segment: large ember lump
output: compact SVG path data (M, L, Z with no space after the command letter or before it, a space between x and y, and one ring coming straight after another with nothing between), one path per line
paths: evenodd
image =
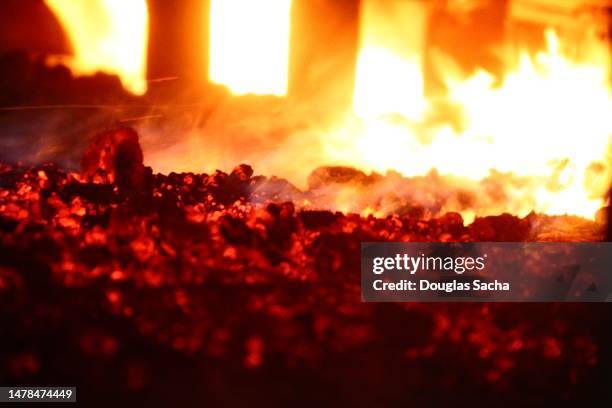
M145 174L143 162L143 154L139 142L137 133L132 128L120 128L101 133L94 140L84 154L81 165L83 175L90 181L105 181L116 184L120 188L126 190L141 189Z

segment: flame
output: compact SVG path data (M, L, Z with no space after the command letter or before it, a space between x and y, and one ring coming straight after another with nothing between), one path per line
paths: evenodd
M289 39L291 0L269 0L263 1L241 0L210 0L210 55L209 76L211 81L228 87L233 94L268 94L280 96L286 95L288 83Z
M73 57L63 60L76 75L88 75L98 71L118 75L124 87L130 92L140 95L144 94L147 88L146 77L146 57L148 38L148 12L146 0L90 0L84 1L62 0L45 0L46 4L56 16L70 39L74 53Z
M509 209L517 215L525 215L531 211L554 215L571 214L594 219L598 209L604 205L606 192L612 182L612 96L609 85L609 68L600 54L608 52L607 45L579 61L565 55L558 35L552 30L546 31L547 49L533 56L521 51L515 68L510 68L497 84L493 75L481 69L469 78L457 77L448 67L445 79L449 92L445 103L454 106L461 119L461 126L439 123L432 125L430 120L439 105L423 96L422 43L420 34L425 18L425 6L415 2L365 0L361 23L361 43L354 96L354 115L328 136L324 151L331 162L382 172L393 170L410 177L425 175L434 170L441 174L464 178L468 184L484 180L494 172L512 175L506 187L506 201L489 212ZM413 41L404 41L407 35L412 35ZM406 21L412 22L408 31Z
M386 114L399 114L409 118L421 117L424 108L423 89L424 79L421 71L423 50L425 45L424 32L426 12L425 8L416 2L367 0L362 3L360 25L361 29L360 38L361 45L356 68L356 82L354 94L354 108L357 115L362 117Z
M548 49L532 58L522 52L517 69L507 73L501 87L495 89L493 77L482 70L467 81L450 83L451 99L463 107L467 128L460 136L480 158L479 164L460 172L472 177L482 176L487 167L520 175L542 178L543 182L536 190L536 210L552 214L573 214L593 218L596 212L604 203L603 197L612 180L610 156L612 136L612 122L609 117L612 110L612 97L608 85L608 73L604 66L571 62L560 50L559 39L553 30L546 32ZM458 154L467 149L464 144ZM450 167L449 171L459 171Z

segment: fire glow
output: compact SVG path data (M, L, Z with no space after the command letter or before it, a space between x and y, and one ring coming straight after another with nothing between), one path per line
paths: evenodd
M356 65L352 110L332 126L313 130L319 139L310 144L308 153L286 146L286 168L294 167L296 162L308 162L312 169L319 165L341 165L382 173L394 170L407 177L423 176L435 172L453 177L459 188L465 186L483 196L496 195L496 199L471 209L444 208L448 211L459 211L468 220L474 216L508 212L523 216L532 211L550 215L571 214L593 219L600 208L606 204L606 193L612 181L611 122L612 98L610 90L609 44L584 44L584 51L578 57L563 37L550 28L546 33L546 47L536 54L507 46L500 49L506 68L501 78L481 69L471 74L462 74L444 54L435 60L436 68L447 90L445 95L434 98L424 96L425 76L426 33L430 11L426 2L362 0L360 15L360 42ZM210 0L209 80L228 88L233 95L252 94L286 96L288 91L291 0L272 0L261 2L245 0ZM118 74L128 90L137 93L145 92L144 57L146 53L147 9L145 1L100 0L68 3L61 0L46 0L66 29L75 49L75 57L70 66L77 72L99 69ZM337 193L336 210L364 212L339 201L352 201L354 193ZM504 186L502 192L493 194L483 182L491 176ZM368 208L366 212L382 216L393 212ZM296 160L296 154L307 154L314 160ZM185 159L173 157L169 161L177 166ZM451 112L441 121L440 107Z
M210 58L209 77L212 82L225 85L236 95L247 94L267 94L283 96L287 93L288 82L289 42L291 0L269 0L265 1L239 0L210 0Z
M420 57L424 49L418 33L426 14L424 4L397 1L385 2L366 0L361 19L361 49L358 61L354 99L354 117L330 135L325 145L327 157L334 162L376 172L397 171L406 176L420 176L432 171L472 181L482 180L493 172L509 173L522 179L505 189L514 213L524 216L531 211L549 214L573 214L592 219L605 202L605 195L612 179L610 164L612 125L609 115L612 109L608 67L601 61L606 61L607 46L597 48L580 62L566 57L555 31L546 31L547 49L533 56L521 50L516 66L507 71L500 86L494 86L494 76L483 70L465 79L452 74L452 67L441 67L448 90L447 102L455 107L462 122L460 130L448 124L425 125L435 113L435 101L426 100L422 91L423 76ZM486 212L508 210L507 202L499 208L488 208ZM414 24L405 29L409 17ZM463 213L469 220L473 214Z
M133 94L142 95L147 91L146 74L146 58L148 38L148 12L146 0L91 0L83 1L61 0L44 0L61 23L71 43L74 55L67 59L60 59L60 61L67 64L76 75L88 75L98 71L118 75L124 87Z

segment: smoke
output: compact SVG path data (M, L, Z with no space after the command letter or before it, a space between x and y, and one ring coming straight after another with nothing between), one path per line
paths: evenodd
M154 120L137 125L145 155L145 163L160 172L182 171L209 172L219 169L227 171L239 163L249 163L261 174L284 177L302 188L306 187L306 178L315 167L334 163L325 162L324 146L326 134L340 115L339 111L321 108L320 104L287 100L281 98L257 96L224 97L215 104L205 108L200 107L178 112L161 120Z
M541 184L541 180L493 171L484 179L477 181L440 174L434 170L422 176L406 177L392 170L384 174L372 173L368 174L350 167L319 167L312 172L308 178L308 187L305 191L285 190L285 195L303 207L310 209L321 209L381 217L393 215L402 216L415 216L421 219L430 219L451 212L459 213L465 222L471 222L477 216L497 215L503 213L508 213L520 216L527 216L536 205L535 199L537 190ZM274 195L278 196L278 191L271 192L271 188L278 189L278 184L262 184L257 186L257 195L266 197Z
M83 151L93 135L107 128L119 125L134 127L139 133L145 161L156 172L212 172L217 169L228 171L240 163L251 164L257 174L285 178L289 183L264 183L258 187L263 193L274 192L274 196L290 199L304 207L335 210L380 216L418 213L423 217L433 217L450 211L461 213L467 222L477 215L508 213L524 216L537 207L536 197L543 187L552 192L561 188L548 177L533 175L523 177L493 170L482 178L463 178L452 172L427 168L433 158L431 130L439 126L461 126L461 119L451 106L435 107L434 116L411 122L403 118L383 118L400 142L397 146L388 143L376 127L368 129L366 143L361 147L355 133L364 130L347 103L336 103L319 95L281 98L260 96L233 96L219 88L211 88L194 99L179 93L158 96L153 92L144 98L130 97L120 91L121 86L116 78L105 76L74 78L67 72L53 68L34 83L16 81L12 91L26 95L46 84L44 104L0 108L0 159L4 161L34 163L54 161L70 169L76 169ZM595 164L588 169L585 180L594 186L587 189L600 197L605 193L596 190L610 177L606 167ZM385 169L394 167L384 161L389 155L402 160L411 177ZM457 154L453 147L465 142L455 138L452 145L443 144L449 157L459 157L451 163L460 164L473 159ZM560 180L566 166L561 161L552 180ZM382 167L374 167L365 160L375 155ZM175 89L182 89L184 84L177 84Z

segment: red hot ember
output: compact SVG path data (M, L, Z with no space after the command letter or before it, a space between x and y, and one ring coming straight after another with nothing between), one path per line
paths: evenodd
M82 174L88 182L93 182L115 184L122 190L137 190L141 188L144 180L145 170L143 163L143 154L138 139L137 133L132 128L122 128L105 132L98 135L85 152L82 159Z
M569 403L578 399L591 401L600 389L609 354L611 314L606 304L367 304L360 301L359 254L361 241L566 241L603 239L602 225L574 217L528 216L522 219L508 214L481 218L466 226L458 213L425 218L418 211L382 218L303 208L285 199L306 195L280 179L254 176L251 167L242 164L231 172L154 174L144 166L136 132L127 128L101 133L84 155L82 174L70 173L52 164L30 167L0 164L0 335L4 344L0 353L0 383L71 383L98 399L100 407L109 402L100 390L113 387L128 400L141 391L151 396L152 406L198 402L238 405L247 397L252 405L285 405L297 401L310 402L325 395L333 401L369 406L381 401L449 404L458 392L472 402L509 406L527 396L531 401ZM239 400L233 390L245 391ZM167 372L173 372L173 381L167 381Z

